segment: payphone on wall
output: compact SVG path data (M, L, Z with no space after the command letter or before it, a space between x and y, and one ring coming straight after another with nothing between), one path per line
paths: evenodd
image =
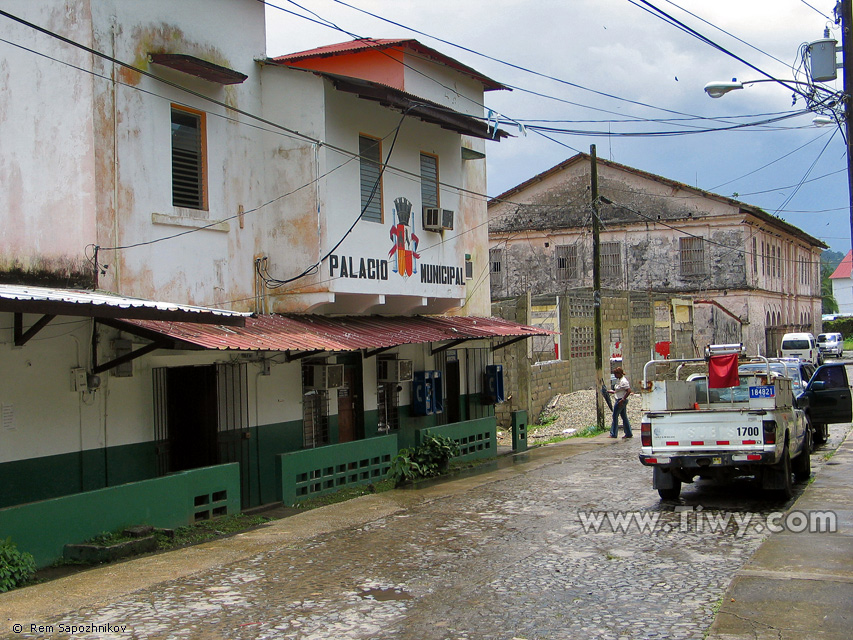
M443 412L443 390L441 372L436 370L429 371L419 371L414 373L412 390L413 394L413 411L414 415L423 416L437 414Z

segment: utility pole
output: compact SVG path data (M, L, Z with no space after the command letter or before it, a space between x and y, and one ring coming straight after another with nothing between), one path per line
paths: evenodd
M848 190L850 213L851 247L853 249L853 156L851 156L851 134L853 134L853 106L851 106L851 91L853 91L853 35L851 31L853 27L853 0L840 0L835 8L840 15L841 28L843 92L845 129L845 133L847 149L847 164Z
M597 382L596 405L597 427L600 430L605 428L603 398L601 390L605 385L603 372L602 330L600 265L599 214L599 203L596 146L591 144L590 149L591 168L592 226L593 248L593 288L594 334L594 354Z

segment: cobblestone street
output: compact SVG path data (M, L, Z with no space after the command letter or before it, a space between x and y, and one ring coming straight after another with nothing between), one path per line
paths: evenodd
M597 638L704 638L729 581L766 536L760 517L787 508L744 483L731 487L687 486L681 504L661 503L651 485L651 471L638 463L639 439L614 441L602 436L542 448L501 461L499 469L476 475L477 488L451 489L473 481L464 477L441 484L445 492L417 501L418 490L394 492L412 504L378 519L365 516L361 523L324 534L276 544L233 562L227 562L42 620L11 620L0 596L4 638L222 638L318 640L376 639L429 640L483 640ZM613 531L606 521L599 531L585 531L585 516L606 512L642 512L657 519L654 531ZM748 528L729 521L724 530L697 530L691 518L702 507L702 514L755 515ZM813 455L814 470L820 473L823 451L836 447L848 427L836 427L826 448ZM127 625L123 630L65 632L69 625ZM44 633L32 632L31 623L53 626ZM291 528L308 512L285 520ZM15 634L11 625L23 624L23 631ZM59 580L49 587L67 590ZM547 450L547 461L533 464ZM257 530L280 526L284 519ZM100 569L85 574L95 580ZM136 559L123 566L131 572Z

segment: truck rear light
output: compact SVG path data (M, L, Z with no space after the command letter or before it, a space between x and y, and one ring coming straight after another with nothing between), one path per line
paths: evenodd
M772 420L763 420L764 444L776 444L776 422Z
M760 454L748 454L745 458L749 461L760 461L762 457Z
M651 429L651 422L641 422L641 446L652 446Z

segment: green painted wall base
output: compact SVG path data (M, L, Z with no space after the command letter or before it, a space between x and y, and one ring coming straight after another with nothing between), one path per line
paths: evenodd
M240 513L240 472L238 464L233 463L181 472L158 478L53 499L0 509L0 538L10 537L19 549L33 554L38 567L44 567L62 558L64 544L82 542L102 532L143 524L161 528L174 528L212 517Z
M389 470L391 461L398 451L398 442L395 434L279 455L279 475L280 501L289 506L299 501L333 492L349 486L367 484L385 479Z
M495 457L497 453L496 438L496 418L492 416L453 424L429 428L420 430L418 436L418 443L420 443L425 435L430 434L440 435L451 438L460 446L460 455L453 460L469 460Z

